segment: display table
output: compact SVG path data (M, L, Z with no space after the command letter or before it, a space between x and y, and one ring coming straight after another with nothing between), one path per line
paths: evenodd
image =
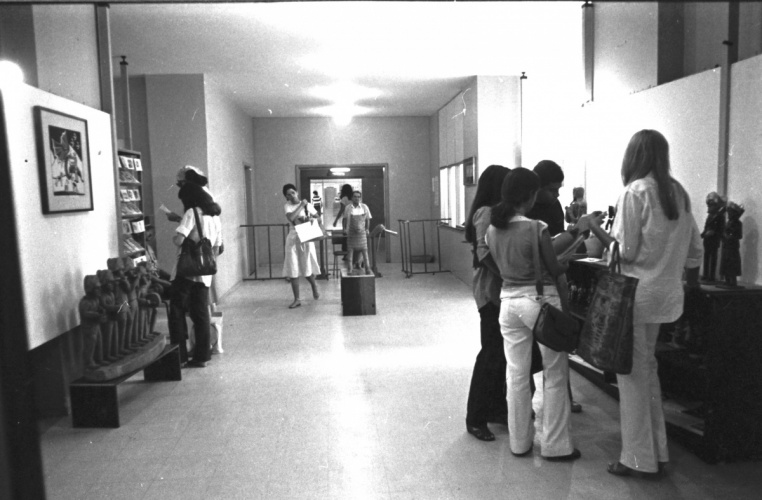
M676 323L662 325L656 350L668 435L709 463L734 460L762 458L762 286L742 284L743 288L730 289L702 283L699 290L686 289L684 314ZM571 261L568 273L571 312L581 321L585 320L586 307L592 297L597 273L606 267L601 263ZM615 375L598 370L572 354L569 365L618 400Z
M341 290L342 316L371 315L376 315L375 282L375 275L360 275L352 274L343 268L341 271Z

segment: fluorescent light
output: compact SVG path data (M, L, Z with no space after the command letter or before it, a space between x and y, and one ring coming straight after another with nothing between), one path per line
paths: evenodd
M350 171L350 168L344 167L332 167L330 170L331 172L336 173L346 173Z

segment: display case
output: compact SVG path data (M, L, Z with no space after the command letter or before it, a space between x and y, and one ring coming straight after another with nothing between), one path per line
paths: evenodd
M119 183L119 192L117 193L121 218L121 249L122 255L131 257L136 263L146 261L145 238L145 230L151 227L151 219L144 214L143 189L143 171L141 157L139 152L119 148L118 153L119 165L117 170Z
M662 325L656 350L668 435L708 463L746 459L759 459L762 455L762 334L762 287L744 284L736 289L702 283L700 289L685 289L685 303L683 315L677 322ZM603 262L571 261L567 276L572 314L583 323L595 286L597 274L605 268ZM596 369L573 354L570 358L570 366L617 399L616 375Z

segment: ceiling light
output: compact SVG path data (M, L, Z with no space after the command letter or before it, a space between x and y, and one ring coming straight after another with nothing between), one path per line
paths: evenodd
M332 167L330 170L331 172L336 173L346 173L350 171L350 168L344 167Z
M345 103L349 102L354 103L364 100L372 99L376 99L381 95L381 91L377 89L361 86L349 81L341 81L328 86L313 87L309 90L310 94L316 97L335 102L341 102Z

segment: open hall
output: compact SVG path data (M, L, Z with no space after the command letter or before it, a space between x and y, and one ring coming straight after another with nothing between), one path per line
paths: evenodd
M0 254L0 495L1 499L462 499L757 498L762 488L762 375L762 266L759 243L762 142L762 4L755 2L146 2L119 0L108 3L24 1L0 4L0 208ZM564 168L557 199L566 208L582 187L587 210L607 212L623 191L622 158L631 135L642 129L657 129L669 143L672 176L684 186L698 230L704 229L710 192L741 211L737 285L706 278L685 300L686 315L660 332L656 348L670 460L658 477L619 477L606 471L622 450L619 388L615 376L570 353L570 390L582 411L570 415L571 437L582 458L555 463L542 454L544 376L534 374L534 449L516 457L505 422L489 422L495 441L480 441L465 428L469 389L480 344L480 317L472 290L474 259L465 229L480 177L490 165L530 169L548 159ZM218 206L222 251L208 292L213 340L211 360L188 368L170 334L170 299L141 299L130 330L104 318L96 337L85 304L98 302L93 283L107 295L111 273L140 280L148 263L170 272L175 264L182 183L177 171L200 173L209 197ZM289 186L328 235L314 244L318 266L313 290L300 276L301 292L286 280ZM369 226L367 271L344 259L342 216L359 190ZM584 323L593 275L604 266L588 248L568 270L577 320ZM126 348L109 363L106 346Z

